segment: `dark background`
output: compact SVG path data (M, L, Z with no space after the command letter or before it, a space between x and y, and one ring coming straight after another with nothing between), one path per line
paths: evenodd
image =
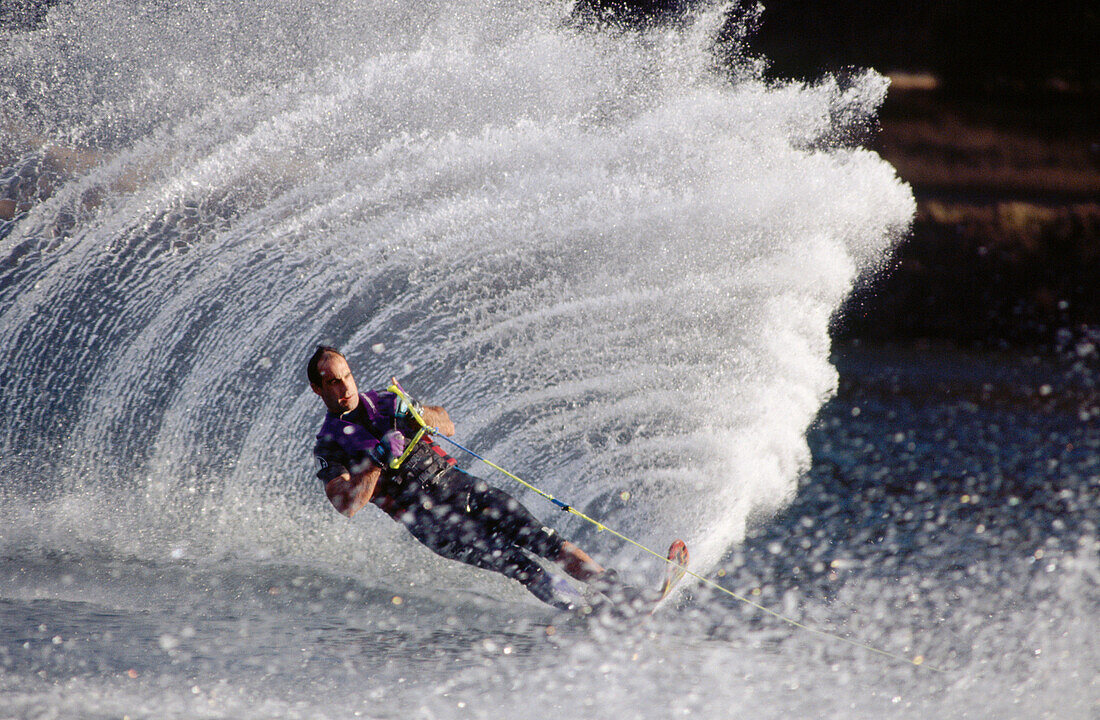
M1080 0L1043 2L966 0L923 2L873 2L865 0L765 0L765 9L749 42L749 50L770 59L770 79L812 81L826 72L842 75L867 66L890 75L894 82L880 116L880 126L865 142L884 156L912 186L918 202L917 222L884 271L865 283L834 320L834 338L942 339L964 346L1020 346L1050 348L1093 333L1100 322L1100 74L1100 4ZM670 1L585 0L577 11L590 21L630 26L677 21L691 3ZM740 13L753 15L745 3Z
M854 66L871 67L887 72L898 69L931 71L957 90L1042 83L1054 78L1096 88L1097 46L1100 41L1100 9L1086 0L1051 0L1044 2L1020 0L951 0L875 2L871 0L767 0L751 46L770 59L774 77L813 79L823 72ZM575 13L585 19L630 26L678 21L696 2L689 0L578 0ZM745 15L755 2L741 2L739 15Z

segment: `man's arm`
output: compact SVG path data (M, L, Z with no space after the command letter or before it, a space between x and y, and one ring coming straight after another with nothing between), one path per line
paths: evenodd
M350 518L370 501L374 494L379 479L381 475L381 467L372 464L367 468L357 473L351 473L345 472L327 482L325 488L329 500L338 511Z
M453 436L455 431L454 425L445 409L440 406L424 406L421 410L421 416L429 427L434 427L442 434L446 436Z

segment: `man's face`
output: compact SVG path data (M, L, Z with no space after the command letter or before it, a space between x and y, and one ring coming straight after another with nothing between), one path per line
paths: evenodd
M340 415L355 410L359 403L357 386L350 370L344 358L327 352L318 363L318 369L322 382L320 386L311 384L312 390L321 397L330 412Z

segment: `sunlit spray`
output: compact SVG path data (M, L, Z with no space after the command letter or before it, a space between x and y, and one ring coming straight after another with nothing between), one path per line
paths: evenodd
M809 457L803 432L835 385L826 326L858 275L879 263L913 216L911 192L878 155L833 141L870 119L888 84L875 73L808 86L767 84L747 53L720 70L712 38L722 9L701 14L687 30L605 33L565 24L561 5L521 3L349 4L323 9L197 3L156 9L104 2L69 7L38 32L17 35L6 51L13 132L29 154L75 145L89 158L5 237L1 356L9 377L33 378L46 392L4 393L3 443L34 454L51 447L48 476L87 499L125 489L125 504L147 527L168 512L167 533L195 523L195 543L211 543L209 512L220 518L218 536L263 533L249 515L258 500L308 506L329 524L307 462L319 410L302 377L302 361L316 340L341 345L364 386L396 372L427 399L447 405L468 440L632 535L655 546L682 535L703 572L742 536L749 513L782 505ZM629 550L595 535L583 539L615 563L632 563ZM563 532L585 536L588 530L565 521Z

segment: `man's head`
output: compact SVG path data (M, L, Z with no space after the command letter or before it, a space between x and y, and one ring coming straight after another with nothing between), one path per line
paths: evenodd
M319 345L307 364L307 374L312 390L321 397L329 411L339 415L355 410L359 403L357 386L345 358L336 348Z

